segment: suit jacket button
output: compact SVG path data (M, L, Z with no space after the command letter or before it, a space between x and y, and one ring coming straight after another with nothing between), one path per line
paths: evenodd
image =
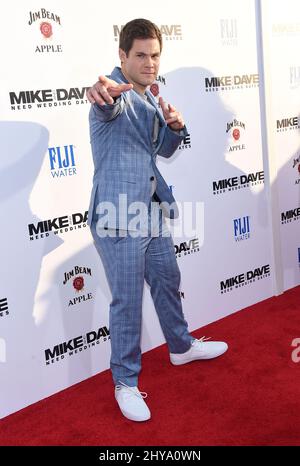
M152 181L156 178L153 176L152 176L150 177L150 181Z

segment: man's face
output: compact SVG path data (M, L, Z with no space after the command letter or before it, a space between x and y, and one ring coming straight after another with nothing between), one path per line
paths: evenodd
M125 76L134 86L138 90L143 91L154 82L159 70L160 58L160 47L158 39L148 38L150 39L135 39L127 57L125 52L120 49L119 53L122 65L122 70Z

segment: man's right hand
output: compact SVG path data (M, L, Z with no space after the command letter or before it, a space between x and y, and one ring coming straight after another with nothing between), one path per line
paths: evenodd
M89 88L86 95L90 103L96 103L102 106L106 104L113 104L114 102L113 98L119 96L123 92L129 91L133 88L133 84L120 84L115 81L104 76L100 76L98 82L94 84L91 88Z

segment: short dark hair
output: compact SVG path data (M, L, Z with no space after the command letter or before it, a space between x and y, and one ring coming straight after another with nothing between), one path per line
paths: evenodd
M155 24L148 20L143 18L139 18L131 21L125 24L120 33L119 43L119 47L126 52L127 57L132 47L134 39L147 39L149 38L158 39L160 46L160 52L162 49L162 37L161 33L159 29Z

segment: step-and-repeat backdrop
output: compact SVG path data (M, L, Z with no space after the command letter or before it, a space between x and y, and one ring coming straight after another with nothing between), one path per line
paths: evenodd
M279 0L273 1L262 1L262 7L261 11L264 58L264 70L266 81L267 123L268 128L270 176L271 188L271 200L273 215L273 226L279 230L274 232L278 253L282 262L280 274L281 287L285 290L296 286L299 282L300 260L300 122L300 62L299 58L300 36L300 3L296 0L290 0L284 4Z
M285 290L299 283L299 146L299 97L300 67L295 42L299 43L300 29L293 12L286 2L267 2L260 22L260 3L253 0L219 0L210 4L201 0L197 3L187 0L184 5L176 0L143 4L136 0L125 5L117 0L113 9L95 0L70 4L66 1L10 1L4 6L0 36L1 49L0 130L1 275L0 288L0 417L5 416L109 368L110 348L108 309L111 296L102 265L94 246L87 222L87 214L93 171L88 125L89 102L86 97L86 89L95 82L100 74L108 74L118 64L118 40L122 25L133 18L146 17L160 26L164 42L160 71L152 91L156 98L160 96L180 109L185 118L189 133L171 159L159 159L158 164L181 207L181 218L171 225L176 254L182 277L180 291L185 315L191 331L269 297L281 291L274 268L282 266ZM261 79L259 63L264 63L258 41L262 23L266 29L265 41L271 68L272 102L269 98L266 105L271 106L274 152L266 153L266 123L262 109L262 96L266 75ZM162 344L164 340L148 288L145 284L142 341L143 352ZM268 156L279 175L271 180ZM274 218L273 199L277 191L278 218ZM276 232L280 235L281 243L273 243Z

